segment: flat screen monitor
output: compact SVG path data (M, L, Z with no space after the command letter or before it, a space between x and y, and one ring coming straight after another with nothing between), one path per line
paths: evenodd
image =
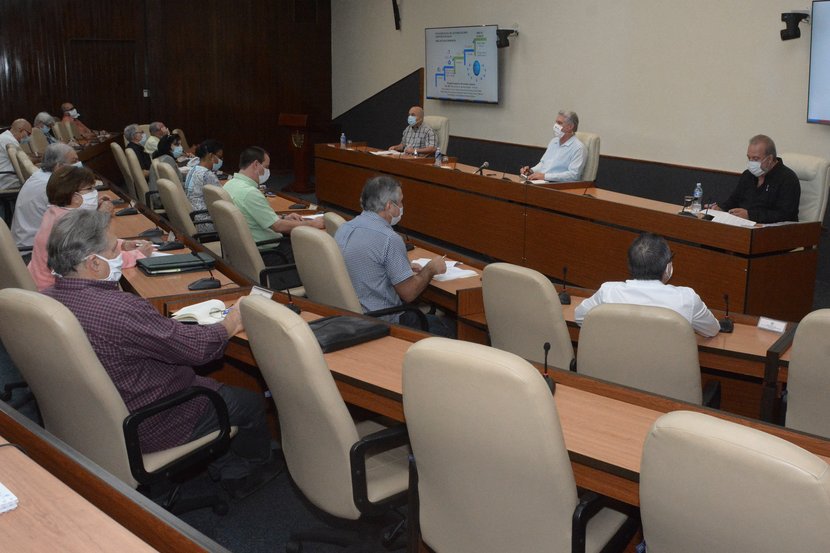
M497 25L432 28L425 29L426 66L426 98L431 99L487 103L498 103L499 99L497 33Z
M808 123L830 124L830 0L815 0L812 5L811 28L811 44L810 67L808 103Z

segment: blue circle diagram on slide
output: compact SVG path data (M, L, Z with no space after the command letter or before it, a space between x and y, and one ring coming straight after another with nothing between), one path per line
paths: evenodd
M481 71L481 65L479 61L477 60L476 59L473 65L473 72L475 76L479 76L479 75Z

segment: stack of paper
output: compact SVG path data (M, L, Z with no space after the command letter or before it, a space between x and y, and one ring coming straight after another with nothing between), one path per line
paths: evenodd
M4 485L0 482L0 513L4 513L16 509L18 505L18 498Z
M437 275L433 277L436 281L446 281L477 276L476 271L462 269L457 266L461 263L457 261L445 260L446 266L446 272L443 274ZM430 259L426 258L419 258L412 261L423 268L429 263Z
M724 211L708 210L707 214L713 217L712 221L723 224L741 227L755 227L756 222L741 218Z
M222 321L227 314L225 304L222 300L212 299L185 307L173 313L172 318L187 323L196 323L202 325L214 324Z
M369 152L375 155L381 156L392 155L401 155L401 152L396 151L392 150L386 150L382 151L373 151Z

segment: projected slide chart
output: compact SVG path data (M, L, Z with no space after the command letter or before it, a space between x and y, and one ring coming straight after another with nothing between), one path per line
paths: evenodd
M466 27L435 29L427 29L427 97L477 102L498 102L498 70L495 25L484 27Z

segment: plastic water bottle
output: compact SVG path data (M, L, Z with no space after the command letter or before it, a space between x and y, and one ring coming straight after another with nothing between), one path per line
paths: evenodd
M442 155L440 149L441 148L436 148L435 155L434 166L437 167L441 167L442 163Z
M703 191L701 183L697 183L693 193L693 199L690 210L693 214L697 215L702 209L702 203Z
M340 148L342 149L346 149L347 147L347 139L345 133L341 133L340 140Z

